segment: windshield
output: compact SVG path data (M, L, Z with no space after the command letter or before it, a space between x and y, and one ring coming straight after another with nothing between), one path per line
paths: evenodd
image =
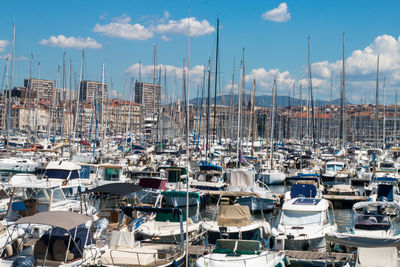
M392 163L381 163L380 166L382 168L394 168L394 164Z
M300 211L284 211L282 217L282 223L286 226L296 226L315 225L319 225L321 222L321 212L304 211L298 212Z
M62 191L60 190L62 189L54 189L53 192L53 202L57 203L58 202L64 201L66 200L64 195Z
M68 177L70 173L71 172L67 170L53 169L47 169L44 175L46 178L57 179L68 179Z

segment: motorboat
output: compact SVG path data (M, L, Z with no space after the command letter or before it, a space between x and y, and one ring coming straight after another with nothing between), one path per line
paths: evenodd
M279 266L284 267L288 265L283 251L278 252L266 250L262 245L260 241L252 240L222 239L219 239L216 243L215 247L210 254L204 255L196 260L195 267L219 267L230 266L235 267L258 266L265 266L272 267Z
M270 210L274 209L277 204L279 200L279 196L271 191L268 186L259 181L255 181L255 172L250 170L237 168L239 169L231 169L225 173L227 173L228 186L226 191L233 195L237 195L235 202L241 205L249 206L250 210L253 211Z
M14 247L9 243L5 245L5 257L0 259L0 266L64 266L71 267L75 266L92 265L97 263L106 247L101 245L97 246L96 241L93 237L90 228L92 222L92 218L86 215L78 213L66 211L47 211L34 214L35 215L20 218L14 223L17 225L28 225L28 228L35 228L36 225L42 225L45 230L41 235L28 235L23 239L17 241Z
M157 266L168 267L183 266L185 263L184 240L183 233L183 215L181 210L177 208L163 208L141 207L126 206L122 208L122 214L130 217L135 211L138 212L154 213L175 216L179 222L179 228L181 232L179 236L178 244L159 244L143 241L136 241L134 231L130 230L122 230L118 229L111 232L108 242L108 247L100 258L99 263L102 266Z
M189 241L191 243L198 243L202 238L201 231L200 210L200 195L194 192L176 191L163 191L160 195L164 200L159 201L161 208L174 207L174 208L183 207L179 203L189 202L189 213L188 215L184 214L183 219L183 231L186 239L186 233L188 233ZM180 237L181 231L179 227L180 223L176 215L168 213L157 213L154 219L146 221L137 228L135 232L138 240L151 240L156 243L160 243L169 244L177 241ZM192 203L196 203L196 205L190 205Z
M199 166L199 170L195 172L194 177L190 184L190 186L196 189L202 190L206 190L219 191L226 189L226 184L223 177L223 171L221 166L209 164L203 164Z
M253 220L248 206L244 206L237 204L233 205L221 205L216 209L218 210L216 220L205 220L202 224L202 229L206 232L205 234L208 244L215 244L218 239L229 239L252 240L264 241L270 236L270 225L265 219L257 220Z
M271 231L271 243L275 250L325 250L325 233L333 233L337 231L337 226L333 216L332 205L326 199L298 197L286 201L283 205L278 226Z
M284 194L284 201L287 201L291 199L299 197L318 198L322 198L324 190L325 189L321 180L320 176L316 174L310 174L298 173L297 175L286 178L285 183L287 185L291 185L290 190Z

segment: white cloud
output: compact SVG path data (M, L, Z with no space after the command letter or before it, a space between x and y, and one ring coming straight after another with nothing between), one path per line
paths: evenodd
M106 12L104 12L101 16L100 14L99 19L104 20L105 20L108 14L107 10Z
M165 34L178 34L187 35L188 31L188 21L190 28L190 35L194 37L205 35L209 34L215 31L215 28L206 20L199 21L194 16L189 18L185 18L178 20L169 20L167 23L159 24L153 27L153 30L158 33Z
M276 77L277 83L278 91L282 91L291 88L296 81L296 79L290 75L289 71L280 72L279 69L271 69L267 71L265 68L259 68L257 69L253 69L250 73L245 76L246 80L246 89L249 90L252 88L254 78L256 81L256 88L257 92L261 92L264 94L266 93L269 94L273 86L273 82Z
M288 7L285 1L278 6L278 7L268 11L262 14L262 18L266 20L268 20L276 22L285 22L291 19L291 16L289 12L288 11Z
M27 57L23 56L14 56L14 61L23 61L27 60ZM7 53L9 54L6 54L0 55L0 59L5 59L9 58L7 59L11 60L11 54Z
M164 16L162 16L166 19L168 19L170 16L169 12L166 10L164 12Z
M167 37L166 35L162 35L161 38L162 40L167 42L172 40L170 39L172 38Z
M97 32L109 37L114 37L132 40L146 40L151 38L154 36L153 32L142 25L137 23L135 24L130 24L131 18L124 14L121 16L113 19L113 22L104 25L98 24L95 25L93 32Z
M39 44L47 46L59 47L64 48L69 48L82 49L84 48L89 49L87 48L97 49L102 47L102 45L95 40L89 37L85 38L67 37L63 35L60 35L56 36L52 36L48 39L44 39L39 42Z
M1 52L5 51L5 46L6 48L9 44L9 41L5 40L0 40L0 52Z
M113 20L113 21L118 23L125 24L129 23L131 21L131 17L127 16L129 15L123 14L122 15L118 17L114 17Z
M182 67L178 67L171 65L158 64L156 67L156 75L158 75L159 69L161 67L162 78L163 80L165 67L167 72L167 79L170 81L174 80L175 74L177 79L177 88L180 88L182 83L183 70ZM191 90L194 90L200 83L203 77L204 66L196 65L191 68L190 73L190 84ZM153 82L154 70L154 65L145 65L141 64L141 72L142 80L146 82ZM139 79L139 63L137 63L132 65L125 69L125 72L136 79Z

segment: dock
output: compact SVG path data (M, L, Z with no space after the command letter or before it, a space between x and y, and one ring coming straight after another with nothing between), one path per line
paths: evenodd
M292 264L310 264L314 266L325 266L326 262L328 266L332 266L332 262L336 266L342 266L346 261L353 260L354 254L344 253L331 252L330 254L327 252L302 251L292 250L285 250L285 254L291 265Z
M335 266L342 266L342 264L349 260L353 260L354 254L346 253L342 253L332 252L329 254L328 252L308 251L288 250L284 250L285 254L291 265L292 264L310 264L314 266L325 266L325 262L331 267L333 262ZM211 253L213 246L191 245L189 248L189 254L191 258L197 258L203 255Z
M321 197L332 202L334 208L339 208L350 207L350 209L353 205L354 204L361 201L366 201L367 199L368 198L364 195L324 195Z

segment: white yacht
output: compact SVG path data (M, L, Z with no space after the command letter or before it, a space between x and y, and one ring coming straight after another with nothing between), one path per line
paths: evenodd
M225 189L226 188L226 184L223 178L223 171L221 166L209 164L205 164L203 165L199 165L199 170L195 172L194 177L190 184L191 187L202 190L207 190L220 191Z
M274 209L277 203L279 198L276 194L272 193L268 186L259 181L255 181L255 171L244 169L231 169L225 173L227 173L228 186L226 191L230 193L239 192L236 202L243 205L249 206L250 210L253 211L270 210ZM242 193L249 193L248 196L241 194Z
M332 208L330 202L324 199L312 198L294 198L284 203L281 214L279 223L277 227L272 229L271 233L272 243L275 250L325 250L326 245L325 238L325 233L333 233L337 231L337 226L334 220L333 213L330 217L329 209Z
M278 266L283 267L287 266L287 263L284 252L267 251L259 241L249 240L221 239L216 242L215 247L210 254L198 258L194 266L197 267L223 267L228 266L237 267L258 266L273 267Z
M343 162L339 161L328 161L326 164L324 172L321 177L325 180L334 180L338 172L344 170L345 166L345 165Z
M202 223L202 228L206 233L208 244L215 244L218 239L229 239L258 240L267 239L270 234L270 225L264 218L260 220L253 220L248 206L242 206L238 204L233 205L220 205L218 208L218 212L216 220L207 220Z

